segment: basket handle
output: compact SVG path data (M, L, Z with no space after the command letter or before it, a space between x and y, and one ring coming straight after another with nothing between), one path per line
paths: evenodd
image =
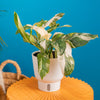
M16 61L9 60L5 60L7 61L2 62L0 66L0 70L4 70L2 69L4 68L6 64L11 63L12 64L16 67L17 73L17 80L21 79L20 78L21 72L21 70L19 66Z

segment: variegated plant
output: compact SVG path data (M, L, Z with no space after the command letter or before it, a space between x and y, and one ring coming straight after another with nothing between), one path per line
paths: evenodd
M38 22L33 24L34 25L27 24L24 26L23 27L20 21L19 17L15 11L14 13L14 19L17 29L16 34L20 33L23 38L24 42L27 42L37 47L40 51L37 56L38 60L38 70L42 80L43 78L49 71L50 58L56 58L61 59L65 62L64 73L65 75L69 75L73 72L74 68L74 60L72 56L70 51L68 51L68 47L75 48L86 45L90 40L94 39L99 36L98 35L94 35L87 33L75 33L64 34L61 32L57 32L52 36L51 32L54 30L58 28L67 27L71 27L71 25L66 25L60 26L60 24L55 22L63 17L64 13L61 13L57 14L52 18L49 21L45 20L42 19L42 20ZM29 33L25 31L29 29L30 29L30 33ZM35 30L35 33L32 32L32 30ZM54 55L53 52L53 51L55 51ZM48 28L46 31L47 26Z

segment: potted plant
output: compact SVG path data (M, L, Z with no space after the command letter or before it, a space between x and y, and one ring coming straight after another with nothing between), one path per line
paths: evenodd
M39 51L33 52L32 55L33 60L34 70L35 75L38 80L38 88L43 91L47 91L49 92L59 90L60 86L61 79L62 79L64 75L69 75L73 72L74 68L74 60L72 56L72 48L75 48L86 45L90 40L94 39L99 36L98 35L94 35L87 33L79 33L73 32L75 33L64 34L61 32L55 32L53 36L52 36L51 32L57 28L67 27L71 27L70 25L66 25L60 26L60 24L55 22L63 17L64 13L61 13L57 14L52 18L49 21L45 20L42 19L42 20L38 22L33 24L34 25L27 24L24 26L23 27L21 23L19 17L15 11L14 14L14 21L18 30L17 29L16 34L20 33L23 38L24 42L30 43L39 49ZM29 33L25 31L29 29L30 29L30 33ZM34 34L33 32L32 30L34 30Z

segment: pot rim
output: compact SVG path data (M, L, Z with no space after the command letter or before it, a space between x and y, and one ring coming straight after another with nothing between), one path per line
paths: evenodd
M38 51L34 51L32 54L33 57L37 58L38 57L33 55L36 53L41 51L39 49ZM63 61L57 58L50 58L50 60L54 60Z

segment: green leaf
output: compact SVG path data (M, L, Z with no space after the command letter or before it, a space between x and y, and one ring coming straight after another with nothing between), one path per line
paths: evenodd
M60 32L56 32L53 36L52 38L53 42L54 40L63 39L63 38L65 35L64 34Z
M16 26L24 40L28 42L28 43L31 42L27 39L25 31L20 21L19 17L15 11L14 13L14 21Z
M33 26L29 24L27 24L23 27L25 31L26 30L31 29L30 34L32 34L32 28ZM41 35L36 31L37 36L37 40L41 41L40 40ZM18 31L17 29L16 34L20 33L19 29ZM36 36L34 36L35 38L36 40ZM26 31L26 33L27 33L27 32Z
M43 26L47 21L48 20L43 20L42 18L42 20L34 24L35 25L37 25L39 27Z
M45 54L46 52L49 56L49 58L53 58L53 52L52 54L53 48L51 44L52 41L50 40L46 40L46 45Z
M41 35L37 32L36 31L37 37L37 39L40 43L41 39Z
M62 55L65 51L66 47L66 43L64 39L59 39L57 40L51 42L53 43L51 43L53 48L55 48L57 52L58 55Z
M59 25L60 24L56 24L52 26L47 30L48 32L49 33L56 29Z
M64 26L60 26L57 28L68 27L73 27L70 25L62 25Z
M51 23L56 22L56 21L61 19L63 17L64 13L60 13L58 14L57 14L52 18L45 24L42 26L45 28L51 24Z
M30 35L30 41L34 43L36 43L36 41L35 37L31 34Z
M48 26L51 27L56 25L56 22L54 21Z
M50 40L46 40L46 48L47 50L50 46L51 48L51 41Z
M40 75L41 79L43 79L45 75L49 72L49 67L50 61L48 55L47 55L43 53L39 53L37 56L38 62L38 71Z
M71 34L67 34L65 38L66 38L66 41L70 41L70 42L73 46L74 48L77 47L83 46L87 44L89 41L94 39L98 37L98 35L94 35L87 33L69 33Z
M19 17L15 11L14 13L14 21L16 26L20 33L23 38L24 41L29 43L33 45L42 51L44 50L43 47L40 46L37 42L35 43L31 42L30 39L30 34L29 34L26 32L25 32L24 28L21 23ZM32 25L27 24L28 27L29 25L32 29Z
M32 44L36 45L37 44L36 40L37 41L36 37L34 35L30 34L27 32L25 34L26 37L29 41L30 42L26 41L23 37L24 42L32 43Z
M74 61L73 57L70 56L66 57L65 55L65 66L64 73L65 77L67 75L69 75L73 72L74 68Z
M30 43L30 34L28 32L25 33L25 36L26 36L27 40L23 38L23 41L26 42ZM28 40L28 41L27 40Z
M39 33L41 38L41 39L45 39L48 40L51 36L51 34L47 32L47 30L45 28L36 26L35 25L33 26L29 25L33 28L32 29L36 31L36 33Z
M24 30L26 30L31 29L31 25L30 27L27 23L24 27L23 25ZM19 29L18 31L17 29L16 34L20 33Z
M49 26L50 28L47 30L49 34L51 32L54 30L59 27L60 24L56 24L56 21L62 18L64 14L65 13L58 13L60 14L56 14L52 19L47 22L45 27Z
M76 48L71 41L67 40L66 39L67 44L68 42L72 48Z

